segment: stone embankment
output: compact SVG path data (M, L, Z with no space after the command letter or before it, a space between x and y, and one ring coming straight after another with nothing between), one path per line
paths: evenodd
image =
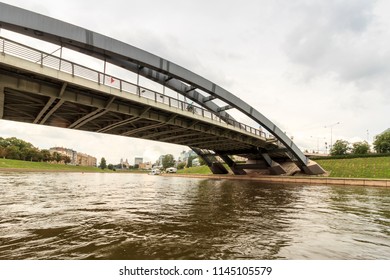
M256 181L268 183L282 183L318 185L326 185L349 186L365 186L386 187L390 187L390 180L388 179L355 178L338 178L301 176L251 176L239 175L241 176L233 175L219 175L185 174L163 174L163 176L172 176L211 179L245 180Z

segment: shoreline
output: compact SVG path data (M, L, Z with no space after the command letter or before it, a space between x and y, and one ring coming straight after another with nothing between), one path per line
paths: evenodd
M77 173L92 172L98 173L99 172L91 171L80 171L61 169L48 169L30 168L0 168L0 173L7 172L53 172L51 173L60 172L73 172Z
M147 174L147 172L125 171L109 171L85 170L81 170L61 169L50 169L30 168L0 168L0 173L13 172L22 172L31 173L35 172L40 173L38 172L47 173L95 173L120 174Z
M162 176L183 177L197 178L210 179L215 179L242 180L255 181L268 183L272 183L305 184L316 184L344 186L360 186L383 187L390 187L390 179L354 178L339 178L321 177L299 176L289 176L291 177L283 176L266 176L268 175L260 176L234 175L224 175L182 174L175 174L162 174Z
M336 178L311 176L269 176L265 175L259 176L237 175L225 174L227 175L207 174L183 174L173 173L167 174L165 173L160 176L171 177L185 177L190 178L213 179L221 180L225 179L230 180L242 180L255 181L269 183L307 184L314 184L346 186L360 186L383 187L390 187L390 179L356 178ZM0 173L11 172L24 172L28 173L37 172L60 173L98 173L121 174L148 174L143 172L126 172L118 171L114 172L102 171L103 172L96 171L80 170L54 169L15 168L0 168Z

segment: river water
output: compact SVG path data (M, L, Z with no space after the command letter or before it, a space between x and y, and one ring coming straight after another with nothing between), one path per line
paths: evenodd
M390 259L390 189L386 188L350 186L352 187L263 184L258 182L201 179L130 174L31 173L0 173L0 259Z

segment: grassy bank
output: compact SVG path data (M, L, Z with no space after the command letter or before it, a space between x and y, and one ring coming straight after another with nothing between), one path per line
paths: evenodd
M320 164L324 169L330 172L330 177L355 178L377 178L390 179L390 157L372 157L370 158L360 158L338 159L317 159L316 162ZM178 173L187 174L211 174L210 169L206 166L195 167L187 168L182 170L178 170Z
M317 159L316 162L320 164L324 169L330 172L330 177L357 178L390 178L390 157L372 157L368 158L361 158L339 159L331 159L323 160Z
M177 173L182 174L212 174L212 173L208 166L204 165L205 166L200 166L187 168L183 169L177 171Z
M0 170L14 170L37 171L41 170L44 171L53 171L64 172L62 171L71 172L113 172L108 170L104 170L104 171L99 168L95 167L75 166L60 164L54 164L42 162L33 162L17 160L4 159L0 159Z

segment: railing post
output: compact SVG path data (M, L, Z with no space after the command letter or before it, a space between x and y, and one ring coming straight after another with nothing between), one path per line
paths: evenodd
M43 53L41 51L41 67L43 67Z
M2 39L2 55L5 56L5 41L6 40Z
M61 71L62 61L62 52L63 48L61 44L60 54L59 67L59 71Z
M120 86L120 92L122 92L122 80L119 80Z

